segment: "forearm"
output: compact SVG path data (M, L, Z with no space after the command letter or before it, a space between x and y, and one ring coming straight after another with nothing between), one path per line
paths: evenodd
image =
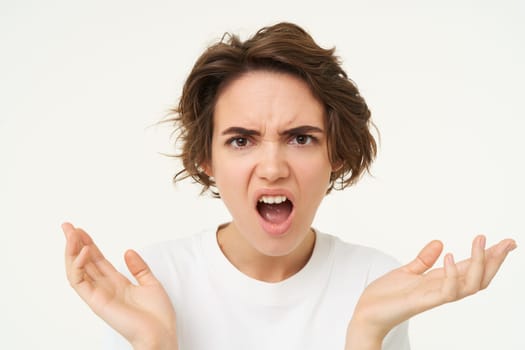
M353 318L348 327L345 348L345 350L381 350L384 335L379 334L377 331L373 331L371 327L364 322L361 322Z
M169 339L165 339L156 341L146 341L142 342L139 344L134 344L133 347L134 350L178 350L178 345L176 337L171 338L171 336Z

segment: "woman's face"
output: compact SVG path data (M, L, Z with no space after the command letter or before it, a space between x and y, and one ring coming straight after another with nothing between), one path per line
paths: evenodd
M252 247L266 256L284 256L294 251L310 232L310 227L318 207L326 192L332 168L328 155L323 105L312 94L306 83L291 74L263 71L254 71L245 74L227 84L220 92L215 106L211 164L205 167L209 176L214 176L218 192L233 217L231 228Z

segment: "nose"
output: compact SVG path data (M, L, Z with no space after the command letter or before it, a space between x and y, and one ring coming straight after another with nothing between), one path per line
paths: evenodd
M263 142L264 146L259 148L259 153L258 160L255 171L256 174L259 178L264 179L269 182L274 182L280 179L288 177L290 172L289 164L288 164L285 152L282 148L279 142L265 141L267 142Z

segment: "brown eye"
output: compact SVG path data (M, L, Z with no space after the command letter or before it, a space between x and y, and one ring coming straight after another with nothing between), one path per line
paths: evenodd
M314 139L311 135L296 135L291 139L290 143L300 145L306 145L311 143L315 140Z
M235 137L231 139L227 142L235 148L243 148L247 146L248 146L249 142L247 138L243 137Z

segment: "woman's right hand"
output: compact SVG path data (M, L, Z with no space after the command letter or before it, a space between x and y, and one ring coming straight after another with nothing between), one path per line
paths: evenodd
M126 251L125 258L127 267L139 284L135 286L111 264L102 254L88 234L80 228L75 228L71 223L63 223L62 228L66 237L65 261L67 277L72 287L94 312L128 340L132 345L134 349L177 349L177 342L175 324L175 312L169 298L161 284L154 276L144 260L133 250Z

